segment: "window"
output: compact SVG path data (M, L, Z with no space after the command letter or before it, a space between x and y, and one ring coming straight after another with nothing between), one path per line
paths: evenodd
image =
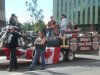
M92 0L88 0L88 5L90 8L91 1Z
M80 24L80 6L81 0L78 0L78 24Z
M93 25L95 22L95 6L93 6Z
M99 5L98 3L99 7L100 5L100 0L98 0Z
M90 23L90 6L88 9L88 23Z
M93 6L95 6L95 0L93 0Z
M72 10L72 0L69 0L69 20L71 20L71 16Z
M97 1L93 0L93 18L92 16L93 20L93 25L95 22L95 2Z
M57 0L57 14L56 12L57 16L57 20L59 16L59 0Z
M85 9L86 0L83 0L83 6Z
M63 0L61 0L61 14L63 11Z
M83 24L85 24L85 12L86 0L83 0L83 16L82 14L83 20Z
M74 20L75 22L76 12L76 0L74 0Z
M98 0L98 22L100 25L100 0Z
M85 8L83 8L83 25L85 22Z
M78 0L78 9L80 12L80 8L81 0Z
M76 0L74 0L74 8L76 8Z
M78 7L80 7L81 0L78 0Z
M65 0L65 12L67 12L67 0Z

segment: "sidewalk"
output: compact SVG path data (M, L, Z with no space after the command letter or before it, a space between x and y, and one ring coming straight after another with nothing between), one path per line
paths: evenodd
M6 56L0 56L0 67L3 66L7 66L9 64L9 60L6 59ZM19 58L17 59L19 64L30 63L32 61L30 60L25 59L21 58Z

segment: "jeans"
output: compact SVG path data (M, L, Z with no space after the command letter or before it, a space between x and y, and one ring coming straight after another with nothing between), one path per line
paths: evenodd
M66 35L65 34L65 30L60 30L61 37L62 36Z
M49 29L49 33L48 37L53 37L54 35L54 29L50 28L52 29Z
M38 59L39 54L40 55L42 62L42 66L44 69L45 65L45 61L44 54L44 50L38 49L36 49L35 52L34 57L32 61L32 65L31 63L30 67L34 68L36 63Z

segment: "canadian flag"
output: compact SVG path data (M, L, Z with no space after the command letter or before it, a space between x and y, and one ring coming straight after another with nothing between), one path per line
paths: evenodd
M25 50L19 50L21 49L17 50L16 55L27 59L32 59L33 57L33 51L35 50L29 50L31 49ZM3 50L6 56L7 60L11 59L10 58L10 49L8 48L3 48Z
M46 47L45 54L44 52L45 62L47 64L57 64L59 60L60 48L61 47ZM33 52L34 50L29 49L25 51L21 50L17 50L16 54L18 55L16 56L21 56L25 55L26 59L32 59L33 57ZM7 59L8 61L10 57L10 49L6 48L3 49L3 50L6 55ZM41 63L41 58L40 61Z
M47 64L57 64L59 60L60 48L61 47L46 47L45 54L44 52L45 62Z

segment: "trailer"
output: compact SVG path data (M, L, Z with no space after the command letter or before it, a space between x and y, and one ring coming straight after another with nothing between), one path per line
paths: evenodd
M59 38L47 39L47 46L45 51L45 55L46 63L49 64L54 64L52 63L57 64L58 62L69 61L73 61L75 58L75 54L85 54L94 55L98 55L99 53L99 40L100 40L98 36L94 35L95 36L92 36L88 35L90 36L85 36L82 34L80 34L82 35L73 33L71 34L66 34L66 36L65 37ZM17 53L15 53L19 56L23 56L27 59L33 59L34 54L34 50L35 46L34 48L33 43L36 37L34 37L30 40L32 41L29 41L28 45L31 45L29 46L24 50L22 49L18 49ZM3 50L7 57L8 60L10 56L10 50L6 48L3 48ZM2 36L1 41L4 41L5 37L3 37ZM33 46L31 49L30 46ZM3 35L6 36L6 34ZM26 47L26 44L25 45Z
M99 41L98 37L70 37L72 38L58 39L49 39L47 42L47 46L45 52L45 56L46 64L57 64L58 62L69 61L73 61L75 58L75 54L85 54L94 55L98 55L99 53L99 44L98 40ZM26 49L28 50L20 50L22 49L17 50L17 56L23 57L23 55L25 59L33 59L34 55L34 52L35 48L33 47L31 48ZM8 60L9 60L10 54L10 50L8 48L4 48L3 51L4 51L6 55Z

